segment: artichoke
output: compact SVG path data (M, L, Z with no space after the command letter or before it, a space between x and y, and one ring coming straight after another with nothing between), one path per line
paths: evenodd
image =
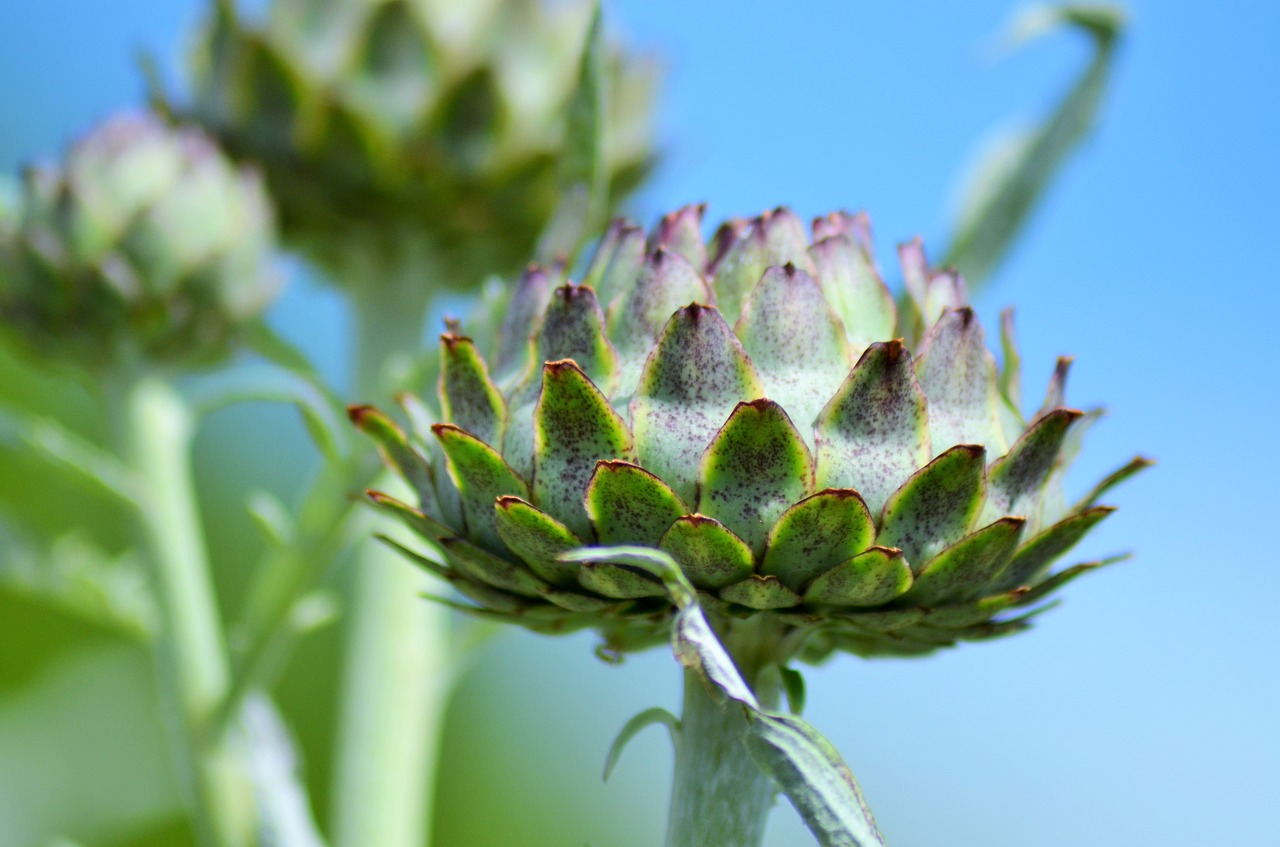
M592 5L577 1L548 8L533 0L273 0L261 22L245 20L229 2L220 2L197 50L191 117L211 130L234 155L260 163L279 206L285 240L328 271L342 285L378 284L379 269L426 265L432 286L470 288L489 274L514 272L530 253L560 200L568 105L574 93ZM651 71L616 52L607 58L609 111L604 132L603 169L610 197L617 199L636 186L648 168Z
M27 170L16 210L0 221L0 319L37 351L100 369L131 361L206 363L228 354L238 332L261 313L279 288L273 262L274 216L260 179L251 171L235 167L202 132L192 128L171 128L151 114L116 116L73 145L60 168Z
M667 215L651 235L623 221L610 228L579 285L532 266L513 289L491 359L457 329L442 336L441 421L431 425L421 404L412 404L413 438L373 407L352 407L352 416L417 493L417 507L376 491L369 497L431 543L427 554L404 551L470 599L467 610L549 633L596 627L609 654L636 650L664 640L675 608L652 575L607 558L580 564L561 559L564 552L589 545L658 547L674 557L715 621L759 620L773 628L773 661L820 660L838 649L863 656L924 654L950 644L1023 630L1045 596L1098 562L1050 572L1051 564L1114 510L1097 502L1106 489L1148 464L1138 457L1069 506L1061 483L1085 429L1097 416L1063 404L1068 360L1059 360L1042 407L1028 419L1019 412L1018 360L1008 313L1003 328L1004 366L999 370L957 273L928 268L919 239L899 248L908 292L900 313L876 266L866 215L833 214L814 221L812 245L797 217L785 209L725 224L704 244L699 206Z

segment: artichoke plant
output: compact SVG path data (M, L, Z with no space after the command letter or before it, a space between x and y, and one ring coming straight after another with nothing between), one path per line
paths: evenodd
M636 225L614 224L578 285L531 266L514 289L494 354L486 359L473 340L453 331L442 336L441 421L409 438L376 409L355 407L352 414L417 491L416 507L373 491L373 502L404 520L432 545L433 555L417 559L471 600L473 612L549 633L596 627L610 653L640 649L665 639L674 608L659 581L632 566L609 561L562 562L565 551L596 544L660 548L674 557L708 609L727 626L758 618L770 622L770 663L821 659L837 649L863 656L924 654L956 642L1020 631L1040 600L1092 564L1050 573L1052 563L1113 510L1097 503L1108 488L1146 463L1138 458L1070 505L1061 482L1092 416L1064 404L1068 360L1059 360L1043 406L1027 419L1020 411L1018 365L1010 317L1003 326L1004 368L998 368L957 274L928 268L919 240L899 248L909 297L900 313L876 266L866 215L834 214L814 221L812 244L796 216L785 209L722 225L708 245L701 236L701 207L688 207L666 217L648 238Z
M560 201L570 108L592 5L582 1L548 6L535 0L273 0L262 21L249 20L228 1L220 2L198 48L191 114L237 156L261 163L280 209L285 239L327 270L340 286L379 285L378 270L410 265L435 288L471 289L488 274L514 270L531 252ZM608 56L601 176L615 199L635 187L648 169L650 70L616 51Z
M111 119L74 145L60 168L31 168L26 174L17 211L0 228L0 319L39 352L73 359L98 371L137 360L202 364L225 356L241 328L261 314L279 287L272 257L275 216L257 173L233 165L203 133L193 128L171 128L150 114L132 114Z

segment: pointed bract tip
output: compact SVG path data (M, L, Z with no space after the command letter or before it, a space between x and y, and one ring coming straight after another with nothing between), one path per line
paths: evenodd
M559 360L544 362L544 375L551 377L558 377L569 371L581 371L581 369L574 359L561 359Z
M349 420L358 427L368 415L373 414L377 412L376 407L368 404L354 404L347 407L347 412Z
M438 437L446 432L467 434L465 430L455 424L446 422L442 422L431 425L432 432Z
M896 363L902 355L905 349L903 338L895 338L886 342L880 343L885 351L886 356L891 363ZM873 343L872 347L877 346Z
M445 315L443 318L443 323L446 329L446 333L458 336L462 335L460 319L455 316Z
M453 330L440 334L440 341L450 352L458 345L462 343L472 343L472 339Z

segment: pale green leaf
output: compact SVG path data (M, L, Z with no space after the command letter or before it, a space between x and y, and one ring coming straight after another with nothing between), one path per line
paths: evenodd
M1111 75L1117 46L1124 25L1122 12L1110 6L1067 5L1036 8L1022 15L1017 27L1020 42L1063 27L1078 29L1092 40L1093 56L1083 73L1039 127L1016 142L1003 144L994 156L974 169L970 192L956 227L954 238L941 265L958 267L971 285L978 286L998 267L1039 202L1070 157L1090 133Z

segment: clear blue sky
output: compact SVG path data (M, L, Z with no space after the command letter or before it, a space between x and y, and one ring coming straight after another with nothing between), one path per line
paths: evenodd
M1034 396L1060 353L1077 356L1068 396L1077 406L1108 405L1112 415L1092 433L1075 480L1080 487L1141 451L1162 464L1109 498L1123 508L1078 551L1082 559L1133 548L1137 559L1069 587L1064 604L1028 635L915 662L838 660L809 674L809 717L845 753L895 847L1121 847L1275 843L1275 817L1264 812L1280 790L1280 642L1274 622L1280 575L1274 544L1278 346L1272 325L1280 312L1274 257L1280 209L1280 7L1267 2L1146 2L1130 3L1132 25L1099 131L1051 195L1018 249L977 305L989 321L1004 303L1017 304L1027 393ZM646 221L683 202L709 200L713 217L751 213L785 202L806 216L841 207L870 210L886 266L894 243L921 232L934 245L944 242L961 172L994 128L1038 116L1086 59L1082 41L1058 35L994 62L993 37L1017 6L1009 2L811 3L709 3L631 0L609 4L612 26L668 62L662 109L663 169L634 209ZM542 739L523 748L551 800L572 786L609 810L644 844L660 832L668 754L657 733L638 738L611 786L598 787L595 767L611 734L632 712L657 703L674 707L678 674L665 655L652 654L615 670L593 661L588 638L552 642L519 636L488 652L460 696L472 704L486 694L524 707ZM0 4L0 167L57 149L65 137L141 94L131 51L145 45L173 68L198 4L157 0ZM295 330L323 308L302 292L277 319ZM773 847L805 842L790 811L775 816ZM571 775L557 757L557 737L586 751ZM567 689L578 699L568 705L546 705Z

